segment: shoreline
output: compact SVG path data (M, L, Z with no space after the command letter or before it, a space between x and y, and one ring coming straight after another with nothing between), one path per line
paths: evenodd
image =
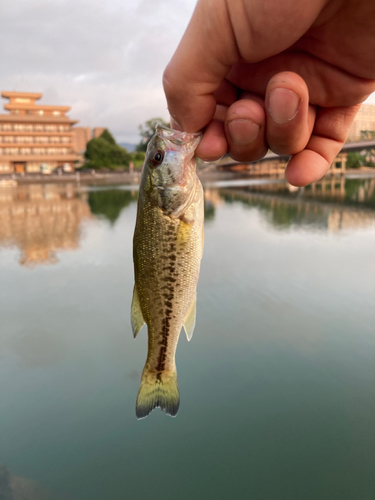
M65 173L61 175L52 174L48 175L36 174L6 174L0 175L0 187L2 180L7 181L16 181L18 185L27 184L66 183L70 183L74 182L78 184L91 185L114 185L118 184L137 185L140 183L141 175L140 171L135 173L123 172L119 173L115 172L108 172L102 173L94 171L96 173L88 172L77 172L71 173ZM220 171L215 171L205 172L198 172L198 176L202 183L231 180L262 179L278 179L281 181L286 180L283 173L275 175L244 172ZM375 169L349 169L342 173L334 173L328 172L323 178L341 177L343 176L354 178L375 177Z

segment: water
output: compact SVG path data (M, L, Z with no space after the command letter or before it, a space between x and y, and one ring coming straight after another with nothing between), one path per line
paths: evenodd
M39 185L0 188L0 500L93 500L130 498L175 500L205 499L308 500L372 500L375 495L375 306L375 178L371 179L337 179L297 191L283 182L206 189L205 250L198 289L197 326L190 344L182 334L176 356L182 405L175 420L156 410L146 419L137 422L134 409L140 376L146 354L146 331L133 340L128 319L133 283L131 245L136 209L137 193L126 188L78 188L74 185Z

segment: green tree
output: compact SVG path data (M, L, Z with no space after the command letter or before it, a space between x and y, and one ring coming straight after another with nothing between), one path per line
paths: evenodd
M141 138L141 140L136 147L136 150L140 152L145 152L147 148L147 144L155 132L155 128L158 123L161 123L166 126L169 126L169 124L161 118L152 118L144 123L143 125L139 125L139 131Z
M375 131L373 130L361 130L360 133L360 140L363 141L370 140L374 140L375 138Z
M347 169L354 168L359 168L365 164L366 159L364 156L357 152L348 152L347 157L346 163L346 167Z
M88 161L85 166L89 168L99 169L107 167L108 168L115 169L120 167L124 167L128 168L131 156L126 149L118 145L113 137L106 128L101 135L97 138L92 139L87 143L85 157Z

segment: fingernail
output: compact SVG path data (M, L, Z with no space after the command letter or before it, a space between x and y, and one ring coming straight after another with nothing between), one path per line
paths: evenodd
M269 112L275 122L281 124L285 123L293 119L297 114L300 102L300 98L297 94L290 90L282 88L276 88L270 92L269 99Z
M259 134L260 130L260 126L253 122L249 120L241 119L236 119L228 122L228 128L229 134L231 139L234 144L240 146L244 146L253 143L257 138Z

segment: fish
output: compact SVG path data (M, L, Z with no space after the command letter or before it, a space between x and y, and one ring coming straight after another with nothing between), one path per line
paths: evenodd
M168 415L176 417L180 403L175 356L178 340L183 327L189 342L192 337L196 321L196 292L203 249L204 198L202 185L196 173L195 151L201 139L201 133L180 132L158 124L147 148L139 191L136 222L133 241L134 285L131 313L131 322L134 338L147 323L148 335L148 351L136 403L136 415L138 419L144 418L154 409L158 407Z

